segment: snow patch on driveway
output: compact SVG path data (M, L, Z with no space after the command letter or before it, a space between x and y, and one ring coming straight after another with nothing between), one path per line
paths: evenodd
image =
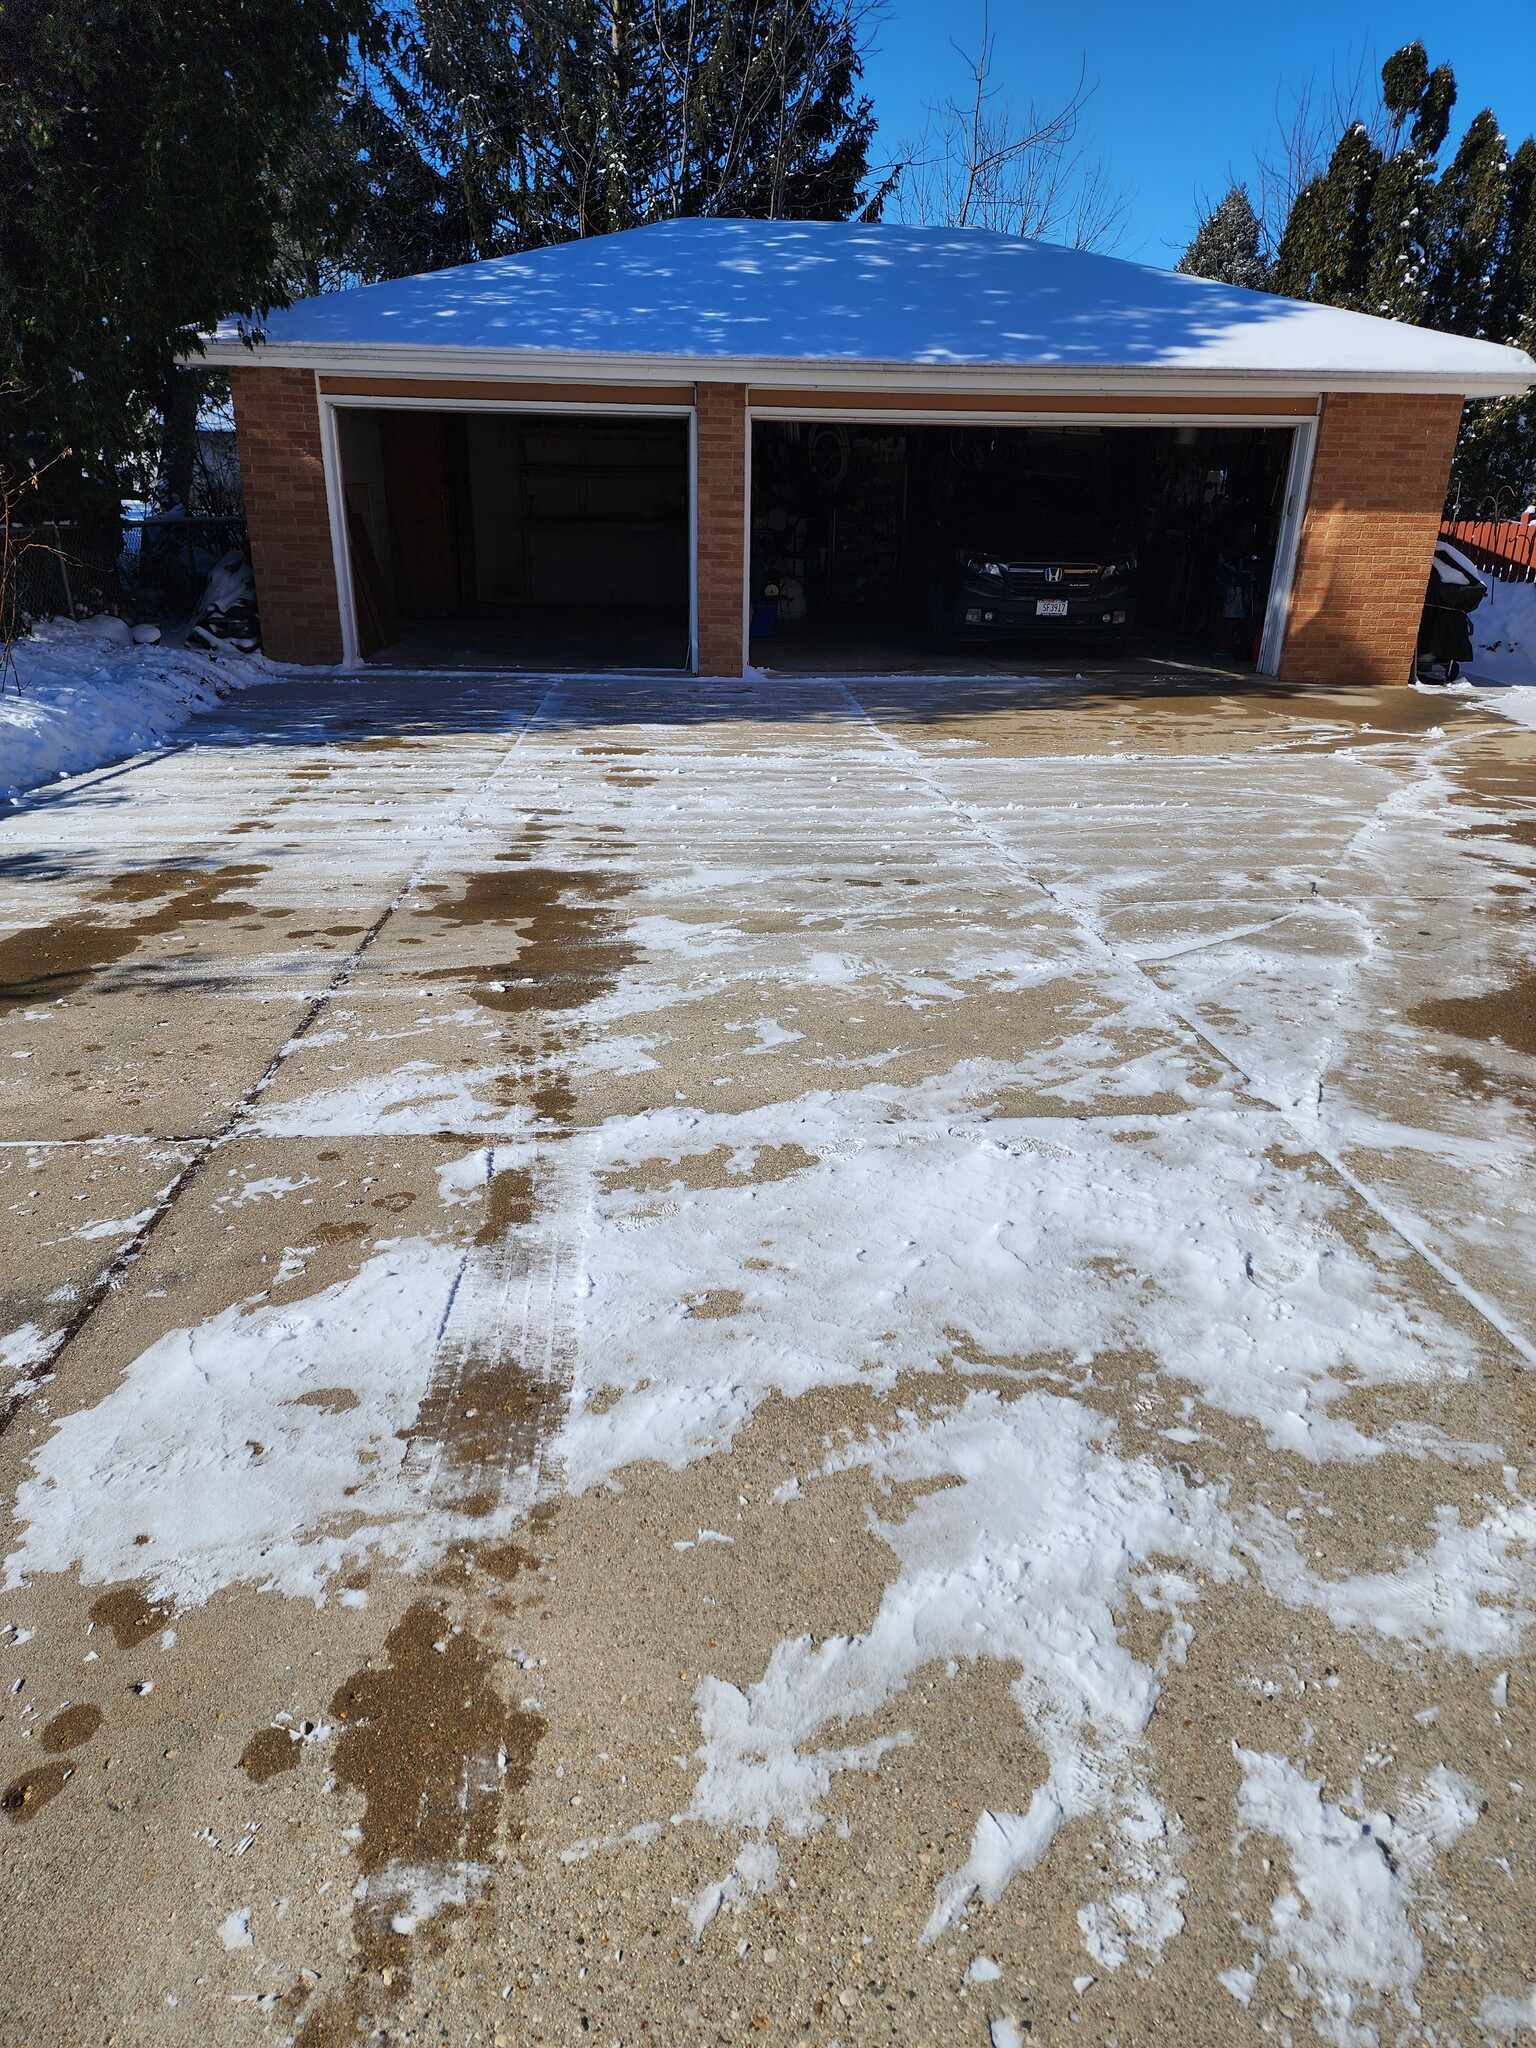
M968 1861L938 1887L924 1938L931 1941L958 1918L975 1891L994 1904L1016 1873L1037 1864L1067 1821L1099 1814L1114 1833L1122 1883L1087 1931L1090 1951L1109 1968L1127 1959L1130 1944L1154 1954L1181 1925L1177 1822L1164 1813L1148 1786L1136 1749L1158 1695L1157 1675L1121 1645L1114 1614L1130 1592L1175 1624L1197 1589L1176 1567L1194 1560L1226 1577L1238 1573L1218 1493L1189 1487L1170 1468L1113 1454L1114 1425L1075 1401L1032 1392L1006 1403L993 1393L972 1393L955 1414L848 1447L827 1462L826 1473L865 1464L889 1484L952 1482L917 1498L904 1520L870 1524L901 1562L868 1633L816 1643L804 1636L779 1644L762 1678L744 1691L711 1677L697 1688L704 1769L685 1817L762 1835L772 1825L800 1837L824 1824L820 1804L836 1771L872 1768L903 1733L841 1749L805 1748L833 1720L843 1724L879 1712L926 1664L985 1656L1020 1667L1013 1696L1044 1750L1047 1771L1023 1813L985 1811L977 1821Z
M1256 1833L1284 1844L1295 1889L1282 1891L1272 1906L1267 1944L1272 1958L1286 1967L1292 1987L1313 2001L1316 2030L1339 2048L1378 2048L1378 2018L1392 2028L1391 1999L1403 2021L1419 2017L1412 1993L1423 1966L1423 1949L1409 1910L1420 1892L1433 1888L1435 1859L1478 1821L1480 1794L1469 1781L1442 1765L1402 1796L1392 1814L1362 1804L1358 1785L1347 1803L1325 1800L1321 1786L1284 1757L1238 1748L1235 1753L1243 1772L1235 1850Z
M461 1251L411 1239L371 1257L355 1276L288 1307L239 1303L197 1327L172 1331L137 1357L115 1389L95 1406L64 1417L37 1453L15 1503L25 1534L6 1564L6 1585L77 1566L86 1584L144 1579L153 1595L186 1606L239 1582L321 1600L330 1577L347 1561L378 1553L406 1567L420 1560L432 1523L399 1433L412 1423L430 1380L438 1339L462 1267Z
M453 1134L518 1137L530 1132L534 1119L527 1106L500 1106L481 1097L509 1077L506 1069L494 1066L451 1070L426 1061L410 1061L391 1071L262 1108L251 1126L265 1136L319 1138Z
M1464 1529L1447 1509L1428 1553L1357 1581L1323 1582L1309 1568L1285 1525L1264 1511L1232 1512L1224 1486L1197 1483L1156 1458L1121 1456L1115 1422L1075 1400L1031 1390L1011 1399L973 1391L957 1409L869 1436L833 1453L811 1480L864 1466L885 1488L922 1487L903 1519L870 1517L870 1530L894 1551L900 1566L867 1633L820 1642L802 1636L779 1643L759 1680L743 1689L711 1676L697 1686L702 1772L682 1821L699 1820L763 1843L771 1832L800 1839L826 1824L822 1804L837 1772L873 1768L906 1731L840 1747L825 1746L824 1731L881 1713L928 1667L988 1658L1019 1669L1011 1692L1043 1755L1044 1773L1020 1811L1001 1797L977 1817L968 1857L934 1892L924 1939L937 1940L977 1893L992 1906L1018 1874L1039 1864L1066 1823L1092 1817L1105 1829L1116 1868L1104 1894L1077 1913L1086 1950L1106 1970L1155 1956L1183 1926L1182 1826L1157 1797L1154 1756L1142 1742L1168 1668L1184 1658L1202 1588L1252 1574L1283 1605L1323 1607L1338 1628L1369 1639L1476 1659L1496 1648L1517 1654L1532 1623L1534 1510L1522 1501ZM1144 1664L1124 1646L1117 1620L1130 1602L1167 1618L1157 1659Z
M1173 1118L1008 1119L986 1116L983 1103L1003 1085L999 1073L960 1070L918 1088L819 1093L734 1117L678 1109L611 1121L595 1137L606 1163L796 1144L811 1162L785 1178L656 1196L620 1186L604 1195L586 1247L586 1317L605 1337L587 1350L560 1449L578 1489L641 1457L678 1467L722 1448L768 1394L863 1380L888 1388L902 1371L935 1372L963 1341L994 1358L1063 1355L1084 1370L1105 1351L1135 1348L1225 1413L1257 1422L1272 1444L1314 1460L1373 1458L1386 1446L1332 1405L1356 1390L1426 1382L1471 1370L1472 1344L1348 1242L1336 1226L1347 1198L1287 1142L1285 1128L1269 1113L1219 1110ZM688 1296L714 1283L740 1290L740 1309L726 1321L690 1318ZM591 1404L599 1393L621 1397L599 1415Z

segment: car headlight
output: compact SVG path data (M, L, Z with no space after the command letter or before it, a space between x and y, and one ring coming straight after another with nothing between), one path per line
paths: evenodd
M968 574L983 578L1001 580L1004 574L1002 566L994 560L977 556L962 556L964 569Z
M1136 557L1133 553L1111 559L1105 566L1104 575L1112 580L1131 575L1135 571L1137 564Z

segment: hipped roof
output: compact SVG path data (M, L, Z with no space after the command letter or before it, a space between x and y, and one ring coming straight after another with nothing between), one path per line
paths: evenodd
M1519 392L1536 385L1536 363L1517 349L1202 280L1135 262L986 231L896 225L682 219L303 300L270 316L254 357L242 339L243 322L225 321L208 344L207 361L460 375L563 374L960 385L1018 388L1253 387L1300 390L1395 389L1482 395Z

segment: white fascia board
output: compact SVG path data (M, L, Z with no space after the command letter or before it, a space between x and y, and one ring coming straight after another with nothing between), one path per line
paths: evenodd
M808 390L983 391L1044 395L1057 393L1285 396L1312 397L1329 392L1444 394L1469 398L1518 395L1536 387L1536 368L1485 371L1297 369L1204 369L1196 366L1063 368L976 364L915 365L910 363L683 356L384 345L245 344L210 340L203 354L182 359L198 367L300 369L341 376L648 384L723 382Z

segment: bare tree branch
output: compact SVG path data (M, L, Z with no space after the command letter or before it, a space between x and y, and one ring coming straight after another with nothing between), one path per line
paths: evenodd
M1112 248L1124 232L1127 197L1082 138L1084 112L1094 92L1083 66L1072 92L1059 107L1042 109L1032 100L1018 113L996 78L996 40L984 6L979 45L973 53L954 45L970 77L966 91L926 106L921 131L902 145L894 197L895 218L912 223L981 227L1017 235L1064 241L1078 248Z
M1290 91L1288 106L1283 103L1282 88L1276 87L1275 130L1271 145L1257 157L1257 211L1267 255L1272 258L1300 191L1325 169L1340 139L1356 122L1364 126L1372 141L1381 146L1389 135L1393 121L1382 102L1379 69L1371 52L1365 49L1342 73L1335 65L1325 87L1312 75Z

